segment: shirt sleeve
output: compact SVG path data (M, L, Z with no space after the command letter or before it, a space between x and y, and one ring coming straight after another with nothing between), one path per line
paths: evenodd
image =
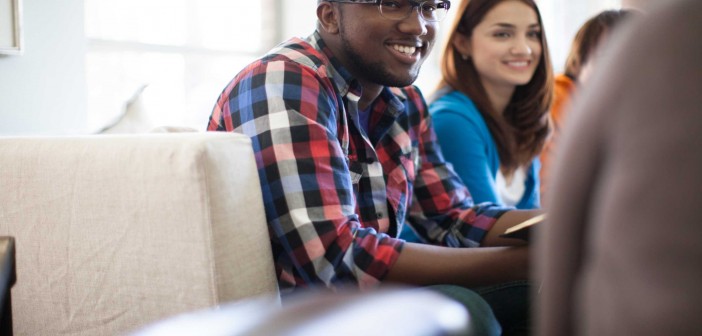
M242 132L251 138L257 163L277 271L281 289L296 287L337 287L350 284L364 289L373 286L385 277L399 255L403 242L369 228L362 228L355 212L356 207L347 159L338 138L343 129L338 129L339 109L343 108L341 97L337 95L331 82L310 68L288 61L258 62L248 68L225 89L212 113L208 130Z
M500 207L493 203L485 203L475 204L468 190L454 171L446 162L437 142L437 138L432 123L432 118L426 113L427 109L423 107L420 111L421 122L418 131L420 164L415 182L412 205L408 217L408 221L419 235L428 242L439 245L454 247L475 247L479 246L498 218L511 208Z

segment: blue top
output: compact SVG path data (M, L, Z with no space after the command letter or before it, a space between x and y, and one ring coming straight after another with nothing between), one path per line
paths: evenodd
M497 193L495 181L500 164L497 146L484 119L471 99L459 91L451 91L430 104L430 110L439 143L446 160L452 164L454 169L466 185L476 203L491 202L503 205ZM519 209L532 209L540 207L538 171L541 166L537 156L533 161L526 172L525 191L523 196L515 207Z

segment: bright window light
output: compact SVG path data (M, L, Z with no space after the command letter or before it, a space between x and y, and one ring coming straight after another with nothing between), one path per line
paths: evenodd
M86 57L86 72L88 88L88 127L95 132L118 119L124 112L127 101L140 91L140 104L144 117L157 126L187 126L203 130L216 99L228 82L246 65L277 44L293 36L305 37L315 29L317 3L313 0L266 0L256 1L234 0L85 0L85 29L88 40L88 53ZM575 32L586 19L604 9L619 8L620 0L538 0L556 71L560 71ZM415 83L429 96L440 78L439 61L445 30L453 17L449 17L441 24L436 45ZM453 0L455 9L461 0Z

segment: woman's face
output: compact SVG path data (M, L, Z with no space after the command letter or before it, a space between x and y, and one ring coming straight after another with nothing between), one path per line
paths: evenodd
M541 29L536 12L528 5L520 1L507 0L500 3L491 9L474 29L469 39L459 33L454 44L461 53L469 56L472 60L486 90L514 90L515 86L527 84L531 80L540 60L542 51L541 36Z

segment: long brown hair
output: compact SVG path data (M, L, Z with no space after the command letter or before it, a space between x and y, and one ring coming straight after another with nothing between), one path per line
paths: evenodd
M483 117L496 143L503 172L510 174L520 166L527 166L540 152L549 133L548 111L553 97L553 71L540 13L533 0L463 0L457 8L458 14L452 24L449 36L441 58L442 79L439 88L448 86L465 94L473 101ZM517 86L501 118L496 118L493 107L483 86L472 59L463 60L460 53L454 46L452 42L458 33L470 38L474 29L491 9L503 1L520 1L530 6L535 12L542 30L541 37L542 51L538 65L532 78L527 84Z
M565 74L574 80L578 80L582 68L588 61L594 50L597 48L602 37L626 17L632 15L633 11L623 9L621 10L606 10L591 18L584 23L578 31L572 43L570 51L565 63Z

